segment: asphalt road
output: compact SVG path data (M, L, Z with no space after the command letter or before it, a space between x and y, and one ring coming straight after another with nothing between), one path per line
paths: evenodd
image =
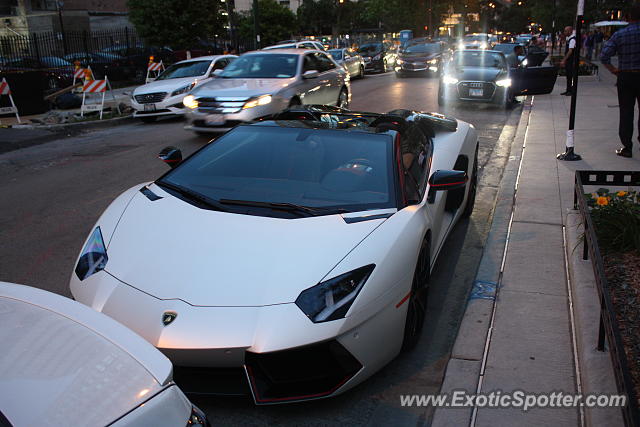
M149 125L136 123L96 131L0 155L0 280L31 285L69 296L68 281L82 243L101 213L119 193L142 182L153 180L167 169L155 156L164 146L175 145L188 155L208 141L183 130L181 119L168 119ZM407 424L429 424L433 408L401 408L400 394L434 394L438 392L486 238L500 178L509 154L508 149L521 108L505 111L492 106L444 107L444 112L474 124L480 136L480 187L475 211L471 219L457 225L441 253L432 278L427 319L421 341L411 353L401 355L365 383L336 398L299 404L256 407L246 398L193 398L216 425L259 425L282 424L309 425L348 424L352 425ZM352 109L383 112L398 108L406 108L427 111L443 111L437 105L437 79L424 77L398 79L391 73L369 76L353 83Z

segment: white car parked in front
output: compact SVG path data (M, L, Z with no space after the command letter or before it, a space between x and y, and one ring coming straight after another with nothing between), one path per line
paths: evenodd
M199 57L179 62L170 66L154 81L134 89L131 100L131 106L134 110L134 117L138 117L147 122L154 122L158 116L171 115L183 115L185 110L182 100L192 89L205 83L212 79L215 71L223 69L237 57L234 55L216 55Z
M172 364L167 358L137 334L110 318L68 298L32 287L0 282L0 387L0 426L159 426L191 427L208 426L207 420L200 410L191 404L172 379Z

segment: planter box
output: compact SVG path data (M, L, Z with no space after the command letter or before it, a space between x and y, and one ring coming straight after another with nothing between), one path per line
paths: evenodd
M605 339L609 346L609 350L619 394L626 394L628 398L627 406L621 408L626 427L640 427L640 411L638 403L638 398L630 372L617 318L611 298L609 285L605 272L603 258L601 254L593 223L585 195L584 185L597 186L619 186L623 187L640 186L640 172L632 171L576 171L574 193L574 208L578 209L582 218L584 229L584 236L583 259L591 259L597 289L601 304L598 350L605 351Z

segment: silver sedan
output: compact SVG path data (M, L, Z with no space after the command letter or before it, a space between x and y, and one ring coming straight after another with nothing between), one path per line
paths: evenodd
M224 132L239 124L277 113L289 107L302 104L321 104L348 107L351 95L349 73L326 53L315 50L291 49L275 49L245 53L218 74L215 79L197 88L182 101L188 109L186 129L199 133Z
M342 65L349 73L352 78L364 78L365 64L363 57L353 50L346 48L341 48L339 49L330 49L328 52L338 64Z

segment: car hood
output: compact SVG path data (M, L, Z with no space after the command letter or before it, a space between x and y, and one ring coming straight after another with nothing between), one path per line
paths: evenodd
M377 51L379 52L358 52L359 55L363 57L374 57L378 55L382 54L382 51Z
M206 78L206 76L200 76L198 77L191 77L179 78L163 80L157 80L144 85L139 87L134 90L133 94L136 95L159 92L171 92L194 82L195 81L199 81Z
M42 300L28 302L0 295L0 340L4 349L0 353L0 410L12 425L108 425L135 408L163 388L147 370L128 353L89 327L39 304ZM92 316L81 316L88 321Z
M244 97L251 97L266 94L273 94L283 88L292 84L297 80L294 78L256 79L230 78L222 78L218 77L213 79L192 92L193 96L200 97L231 96Z
M294 302L301 291L319 283L336 264L382 223L386 219L375 219L347 224L341 215L332 215L286 219L221 212L201 209L176 198L153 184L151 190L164 198L152 202L139 192L127 207L109 243L107 272L133 287L161 299L179 299L196 306L259 306Z
M461 80L482 81L486 81L490 82L495 81L498 75L506 75L506 71L496 68L470 67L462 67L451 70L450 74Z
M419 53L401 53L398 58L403 60L416 61L427 61L437 57L439 55L436 53L429 54Z

